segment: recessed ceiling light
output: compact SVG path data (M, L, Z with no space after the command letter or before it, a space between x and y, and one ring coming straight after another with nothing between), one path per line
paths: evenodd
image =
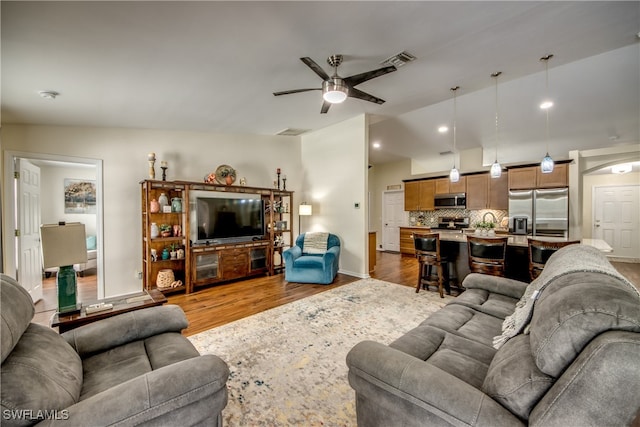
M58 92L54 91L40 91L39 94L42 98L54 100L59 94Z
M627 173L632 171L632 164L628 163L627 164L623 164L615 165L611 167L611 172L617 174L622 174Z
M543 101L540 105L540 109L548 109L552 107L554 105L552 101L548 100L547 101Z
M447 126L443 125L439 127L438 130L439 133L447 133L449 129Z
M373 148L379 149L381 146L381 144L376 142L377 143L374 143L372 144Z

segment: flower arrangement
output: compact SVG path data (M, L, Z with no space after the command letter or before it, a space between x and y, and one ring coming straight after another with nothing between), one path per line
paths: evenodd
M475 223L475 227L476 229L487 230L494 229L496 224L493 222L486 222L483 221Z

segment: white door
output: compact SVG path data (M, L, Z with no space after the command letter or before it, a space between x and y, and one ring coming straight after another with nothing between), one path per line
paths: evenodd
M41 220L40 185L40 169L25 159L16 159L16 169L19 173L17 181L17 227L19 234L17 241L19 257L18 264L18 282L25 287L35 302L43 298L42 275L42 265L40 245L40 224Z
M406 214L404 210L404 192L400 191L383 192L383 249L387 251L391 251L400 252L400 235L399 228L406 224Z
M593 209L594 215L593 223L594 229L594 238L606 241L613 249L612 256L622 257L640 258L640 185L627 185L625 186L607 186L595 187L595 192L593 200L594 205Z

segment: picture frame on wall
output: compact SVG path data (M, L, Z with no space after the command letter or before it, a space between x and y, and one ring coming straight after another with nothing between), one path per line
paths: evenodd
M95 180L89 180L65 178L64 181L64 212L72 214L96 214L96 184Z

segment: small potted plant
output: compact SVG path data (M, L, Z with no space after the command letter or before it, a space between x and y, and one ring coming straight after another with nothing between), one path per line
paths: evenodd
M160 235L163 237L171 237L172 235L172 229L171 225L167 224L161 224L159 227Z
M170 259L177 259L177 251L180 246L178 243L172 243L167 247L169 251L170 255Z

